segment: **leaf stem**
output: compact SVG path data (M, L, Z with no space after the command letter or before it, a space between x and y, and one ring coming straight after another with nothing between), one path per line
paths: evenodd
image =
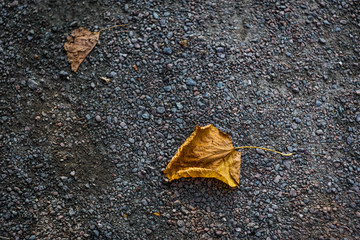
M98 31L100 32L110 29L118 27L121 27L129 25L130 23L127 24L117 25L105 28L104 28Z
M237 147L233 148L236 150L238 149L251 148L260 149L268 151L271 151L279 154L285 156L290 156L294 154L292 153L282 153L278 151L266 148L253 146L239 146L241 147Z

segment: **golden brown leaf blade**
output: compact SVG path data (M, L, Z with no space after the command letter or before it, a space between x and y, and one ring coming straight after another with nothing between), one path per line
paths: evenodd
M222 181L232 187L237 187L239 184L241 159L241 153L236 151L233 146L230 136L210 124L203 127L196 126L195 130L179 149L168 165L164 172L170 181L184 177L194 177L215 178Z
M66 50L67 59L71 66L71 70L75 72L86 57L92 50L95 46L98 41L101 32L91 32L85 28L81 27L80 28L73 30L69 37L68 36L64 46L65 52Z

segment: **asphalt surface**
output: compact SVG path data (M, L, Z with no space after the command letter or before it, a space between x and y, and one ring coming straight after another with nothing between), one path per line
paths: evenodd
M360 42L360 1L348 1L173 1L7 1L0 1L0 239L275 239L360 239L360 68L359 64ZM167 182L163 171L177 150L196 127L212 124L230 135L235 146L254 145L294 153L290 158L260 150L243 150L240 186L232 189L216 179L183 179ZM129 24L101 32L99 42L75 73L71 71L63 47L67 36L77 27L86 27L93 31L120 24ZM111 79L107 83L101 77Z

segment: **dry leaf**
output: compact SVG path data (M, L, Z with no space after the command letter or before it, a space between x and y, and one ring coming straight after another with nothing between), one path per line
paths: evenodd
M133 69L137 71L138 69L137 65L134 64L132 67L135 68Z
M69 64L70 63L72 71L76 72L79 66L85 58L92 50L95 46L99 38L100 32L91 32L85 28L81 27L80 28L73 30L70 36L68 36L64 46L66 53Z
M154 212L153 214L157 216L161 216L160 212Z
M164 172L170 181L184 177L194 177L215 178L222 181L232 187L237 187L239 184L241 159L241 153L236 151L233 146L230 136L210 124L204 127L196 126L195 130L191 135L178 150L175 156L171 160Z

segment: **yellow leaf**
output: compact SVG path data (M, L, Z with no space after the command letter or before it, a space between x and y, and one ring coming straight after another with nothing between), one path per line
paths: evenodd
M67 59L71 66L72 71L76 72L79 66L95 46L98 41L100 35L100 31L98 32L91 32L85 28L81 27L80 28L73 30L70 36L68 36L64 46L65 52L66 50Z
M162 215L158 212L154 212L153 214L157 216L161 216Z
M239 186L241 158L241 153L236 151L233 146L230 136L210 124L203 127L196 126L195 130L191 135L178 150L175 156L171 160L164 172L170 181L184 177L194 177L215 178L222 181L232 187Z
M126 218L129 216L126 214L123 215L125 219Z

